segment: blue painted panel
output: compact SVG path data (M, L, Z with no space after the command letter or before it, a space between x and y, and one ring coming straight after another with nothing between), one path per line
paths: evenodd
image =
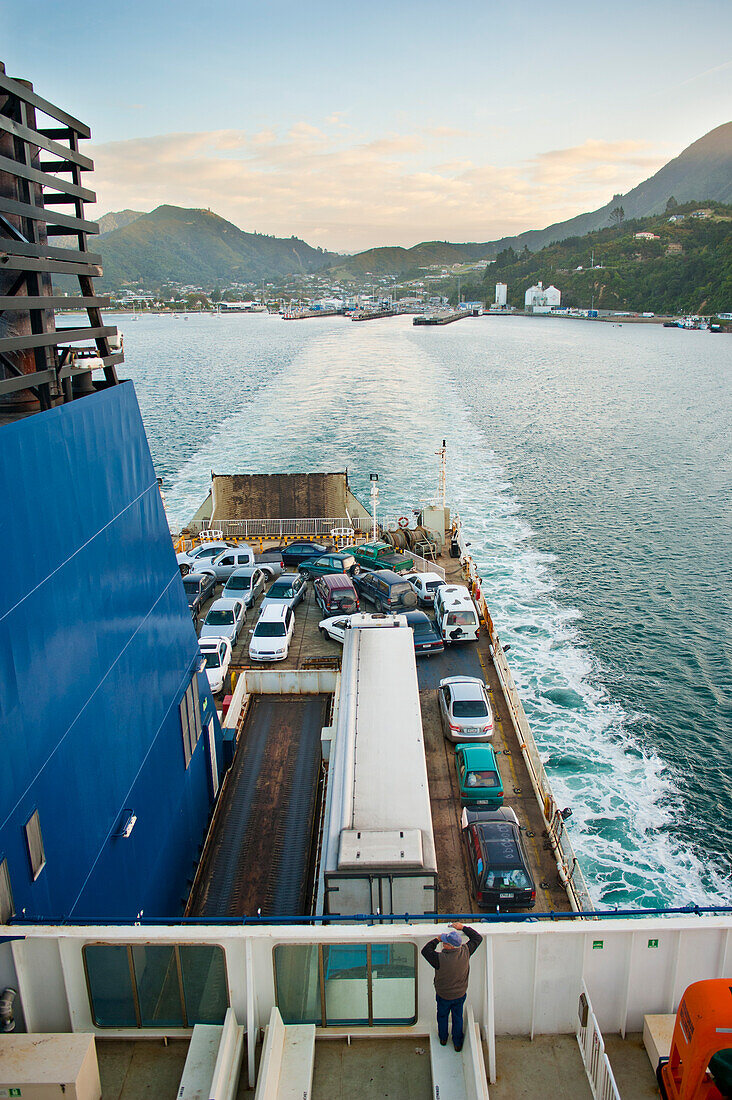
M28 915L115 918L178 914L210 813L210 767L205 733L185 769L179 705L200 657L132 384L126 383L5 427L0 432L0 508L23 536L5 541L6 564L0 602L0 858L8 857L16 910ZM38 808L47 862L36 881L31 879L23 825ZM197 677L206 716L213 715L220 777L223 740L205 675ZM118 837L124 808L135 812L137 820L130 838Z

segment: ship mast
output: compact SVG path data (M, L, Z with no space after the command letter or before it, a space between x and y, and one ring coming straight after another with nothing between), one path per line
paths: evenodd
M440 458L438 481L438 499L440 506L444 509L446 505L446 475L447 471L446 464L446 440L443 439L441 448L435 453Z

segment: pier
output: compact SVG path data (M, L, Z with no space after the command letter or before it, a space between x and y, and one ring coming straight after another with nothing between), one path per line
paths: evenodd
M431 315L414 316L413 321L413 325L426 325L430 326L445 325L461 320L465 318L474 316L472 312L465 310L460 311L447 311Z

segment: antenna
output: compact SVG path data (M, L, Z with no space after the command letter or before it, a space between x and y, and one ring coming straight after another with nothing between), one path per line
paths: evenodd
M441 448L436 453L440 460L438 482L438 498L441 506L444 510L446 503L446 440L443 439Z

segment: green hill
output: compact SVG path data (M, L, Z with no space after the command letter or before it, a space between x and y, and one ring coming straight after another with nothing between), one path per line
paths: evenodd
M595 308L653 312L661 314L710 314L732 310L732 206L719 203L687 203L656 217L631 220L615 227L553 243L536 252L505 249L486 270L482 287L466 287L463 294L467 299L473 293L492 302L495 282L508 284L510 304L523 309L525 289L539 281L557 286L562 292L562 306L588 307L594 299ZM713 212L709 218L696 218L690 215L701 206ZM654 233L656 240L636 239L637 232ZM683 220L670 222L670 216L682 216ZM593 253L596 267L591 267Z
M246 232L208 210L187 209L164 205L122 227L100 236L94 246L103 257L104 276L100 281L101 290L141 282L150 289L173 281L184 285L209 286L218 283L249 282L294 272L313 272L333 261L335 255L312 247L296 237L285 239Z

